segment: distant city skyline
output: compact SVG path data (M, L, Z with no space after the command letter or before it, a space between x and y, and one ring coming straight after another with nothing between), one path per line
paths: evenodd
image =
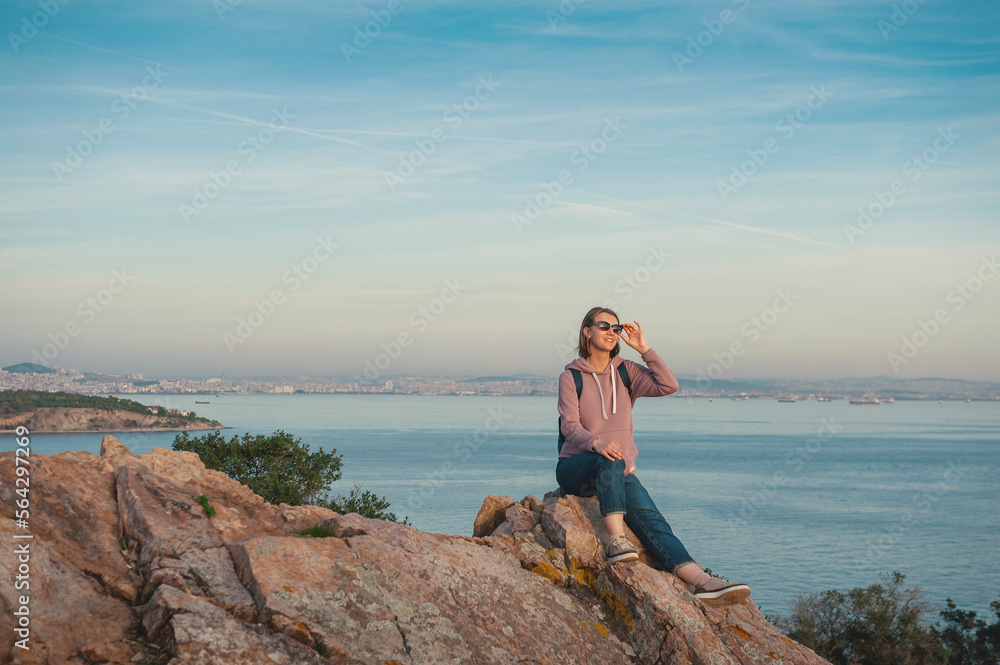
M503 375L420 375L416 374L384 375L374 380L358 375L308 375L194 376L159 376L136 373L115 374L75 368L44 368L48 373L31 371L26 365L0 367L0 390L13 389L12 384L24 383L23 390L54 390L47 377L56 377L55 381L74 392L92 393L119 392L112 384L130 385L141 392L151 385L153 393L171 394L165 387L195 384L200 391L214 391L218 386L242 383L275 386L286 384L284 389L275 392L295 392L291 385L345 385L352 382L363 388L402 385L423 381L460 383L517 382L536 385L550 384L555 389L557 375L522 373ZM680 392L689 395L692 390L698 394L727 393L743 391L746 386L754 385L753 391L774 389L770 384L812 386L806 390L834 391L860 395L871 390L892 391L899 388L905 392L918 385L922 390L940 391L941 387L954 384L955 388L944 391L951 394L955 390L972 389L979 398L1000 399L1000 382L963 380L944 377L926 377L904 378L882 375L866 377L826 377L815 380L758 377L711 379L705 376L676 373L683 386ZM88 376L86 380L70 380L74 376Z
M149 377L136 373L125 377L64 369L40 372L38 366L10 366L0 369L0 391L30 391L125 397L163 395L168 401L171 395L195 395L221 397L263 395L385 394L431 396L522 396L554 399L558 393L558 377L532 375L455 377L407 376L371 381L353 377L212 377L208 379ZM1000 402L1000 382L973 382L933 378L909 380L886 377L854 378L814 381L769 379L717 380L679 375L680 387L674 395L680 399L776 399L783 402L809 401L824 402L847 400L856 405L893 404L897 401L931 401ZM7 420L7 429L17 423Z
M824 3L653 3L511 2L479 6L445 0L416 4L383 0L323 5L269 1L138 5L13 2L0 9L4 103L0 158L0 367L24 362L157 377L360 376L377 381L398 376L555 375L572 359L581 316L602 304L643 325L648 343L676 374L714 379L889 377L1000 381L996 333L1000 326L1000 204L1000 4L912 4L836 1ZM641 360L623 343L623 357Z

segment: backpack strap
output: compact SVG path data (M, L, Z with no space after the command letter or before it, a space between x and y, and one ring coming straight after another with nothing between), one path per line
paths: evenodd
M570 371L573 377L575 385L576 392L578 399L581 397L583 384L582 374L580 370L571 368Z
M570 371L573 377L578 401L582 393L583 381L581 372L577 369L571 368ZM561 453L562 446L565 442L565 437L561 430L562 419L559 415L558 422L558 430L559 434L557 448L558 453Z
M618 365L618 372L621 377L622 381L626 388L630 396L630 400L632 398L632 394L631 379L626 368L624 361Z

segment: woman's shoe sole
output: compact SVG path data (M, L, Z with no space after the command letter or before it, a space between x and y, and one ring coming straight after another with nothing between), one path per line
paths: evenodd
M639 559L638 553L627 553L613 557L607 559L607 563L613 563L635 561Z
M750 597L750 588L746 585L740 584L711 592L704 592L700 595L694 594L695 598L709 605L716 606L738 604Z

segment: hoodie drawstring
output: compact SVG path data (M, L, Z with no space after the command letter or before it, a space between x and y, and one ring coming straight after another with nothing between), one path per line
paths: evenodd
M612 394L612 413L616 414L617 399L616 396L616 376L617 372L612 363L610 366L611 368Z
M609 419L605 409L603 390L597 374L593 371L591 374L598 386L601 399L602 415L603 419ZM612 413L616 414L617 401L616 396L616 390L615 371L613 368L611 373L612 385Z

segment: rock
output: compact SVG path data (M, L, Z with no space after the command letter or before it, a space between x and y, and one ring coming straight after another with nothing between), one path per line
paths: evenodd
M556 547L565 549L567 556L585 566L590 566L601 562L605 557L602 540L580 506L579 497L568 497L548 504L542 514L541 523L547 536Z
M287 527L299 531L306 529L314 525L323 520L336 516L338 513L328 508L317 506L290 506L287 504L282 503L278 506L282 520L287 523Z
M154 473L138 462L131 462L116 471L116 483L124 532L127 537L141 544L138 562L145 574L164 557L177 558L189 550L218 548L224 546L224 540L191 490L159 474Z
M41 539L65 560L79 562L80 571L97 579L108 592L124 600L132 601L141 585L138 575L127 567L121 553L123 548L118 533L118 517L113 476L98 457L88 453L68 452L50 456L33 455L30 473L30 529L36 540ZM6 484L0 488L0 496L5 506L14 506L14 488ZM5 463L9 457L5 455L0 461L0 477L14 478L14 469Z
M274 507L266 503L264 499L242 484L230 478L224 473L207 468L196 453L185 451L173 451L158 447L149 452L137 457L138 461L152 471L168 477L174 481L199 490L201 494L206 494L215 499L222 499L244 508L268 506L272 511Z
M425 533L406 526L310 506L271 505L225 475L205 468L196 455L159 449L136 456L113 437L104 438L101 457L85 453L31 456L31 652L16 650L14 638L0 633L0 662L79 664L142 661L173 665L240 663L279 665L302 663L518 663L663 663L824 663L815 654L786 638L768 624L752 601L729 607L710 607L696 600L680 580L645 563L607 565L604 555L605 533L596 500L550 493L544 498L487 497L474 524L474 537ZM0 585L0 607L18 607L12 585ZM0 577L11 579L17 573L13 557L0 555ZM0 453L0 473L14 478L14 454ZM0 538L14 543L15 520L0 519ZM330 537L307 537L296 533L316 524L328 528ZM0 499L12 506L16 496L8 484L0 485ZM216 512L210 516L198 499L204 495Z
M89 661L93 663L125 663L130 661L137 651L131 643L119 641L120 642L105 642L97 643L83 647L80 651L83 656Z
M511 534L518 532L525 532L530 531L539 523L540 517L537 513L533 512L520 503L514 503L505 509L503 516L503 522L491 532L494 536L506 533Z
M232 613L240 621L253 621L256 616L256 607L252 598L237 576L227 549L220 547L202 550L194 549L186 551L177 558L164 558L158 562L148 576L144 592L150 595L163 583L202 597Z
M19 663L63 662L74 659L82 646L93 643L98 635L105 641L121 641L137 621L130 605L142 584L121 553L113 477L102 459L89 453L71 452L54 455L34 455L30 457L29 529L19 529L7 512L0 521L0 537L6 545L0 561L0 604L8 622L22 595L29 597L30 652L13 647L15 636L5 629L0 632L0 662L10 662L13 653ZM11 509L19 498L11 481L15 476L14 452L0 454L0 502ZM20 581L29 585L17 590L13 581L20 563L27 564L27 577ZM24 546L26 561L20 562L13 552ZM14 534L33 538L15 540Z
M508 496L494 496L490 495L485 499L482 506L475 519L473 531L473 536L478 537L491 534L496 527L505 519L504 510L515 502Z
M242 623L225 611L201 598L165 585L158 589L148 604L143 617L143 626L148 637L166 653L173 655L169 665L202 665L218 663L236 663L254 665L296 665L301 664L328 665L328 661L317 652L282 634L277 633L257 624Z
M607 538L596 497L582 498L557 491L545 494L544 511L539 525L535 526L509 509L510 518L481 540L518 558L523 566L550 580L554 585L565 585L587 591L600 601L622 630L640 663L688 664L697 663L784 663L821 664L827 662L808 649L787 638L766 620L752 600L728 607L712 607L695 599L684 582L663 570L659 563L642 551L638 563L607 565L602 546ZM537 546L540 527L556 549L541 555ZM626 534L633 543L641 547L633 533L626 528ZM557 554L564 553L566 564L560 569ZM527 497L518 507L531 503ZM488 498L483 505L495 503Z
M115 469L137 458L126 446L113 436L109 435L104 435L102 442L100 456Z
M544 503L532 495L529 495L523 499L520 503L534 512L541 513L544 511Z
M294 621L304 626L317 645L331 654L342 654L352 662L432 662L511 663L529 653L536 663L628 663L627 650L601 607L598 612L567 589L524 570L516 559L467 537L430 534L408 527L351 514L329 519L333 538L288 538L258 537L232 546L239 576L252 592L261 611L261 620L280 627Z

